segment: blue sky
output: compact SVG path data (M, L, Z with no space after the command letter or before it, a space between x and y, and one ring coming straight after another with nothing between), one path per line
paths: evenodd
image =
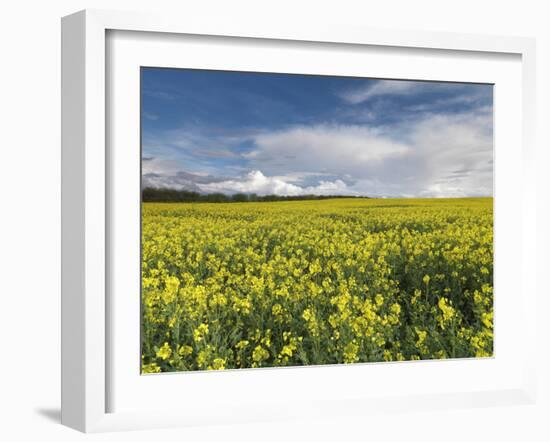
M380 197L447 197L492 195L493 171L493 89L491 85L370 79L341 77L172 69L142 68L142 165L144 186L177 188L209 193L214 192L298 195L307 193L375 196Z

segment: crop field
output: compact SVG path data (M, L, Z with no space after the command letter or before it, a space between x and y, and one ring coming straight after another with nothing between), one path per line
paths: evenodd
M493 356L493 198L449 199L379 199L343 198L323 200L245 203L144 203L142 207L142 373L226 369Z

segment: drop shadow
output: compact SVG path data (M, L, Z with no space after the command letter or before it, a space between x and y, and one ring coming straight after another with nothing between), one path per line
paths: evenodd
M36 410L35 408L35 413L41 416L47 420L54 423L61 423L61 410L58 408L37 408Z

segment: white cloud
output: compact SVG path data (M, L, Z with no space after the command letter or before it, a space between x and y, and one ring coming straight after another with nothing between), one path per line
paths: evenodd
M265 176L260 170L255 170L250 172L243 177L217 182L198 184L201 191L209 193L217 192L228 193L256 193L262 195L273 194L290 196L294 196L308 194L325 195L348 194L354 193L347 189L346 185L342 180L328 181L321 181L317 186L307 186L303 187L290 183L279 177L271 177Z
M167 175L175 174L181 170L181 165L176 161L165 158L161 158L151 157L146 161L142 161L142 175L152 174Z
M399 157L405 155L409 149L407 145L394 140L380 131L366 126L354 125L322 125L312 126L300 126L278 131L256 135L254 139L256 149L245 155L252 168L262 169L267 168L269 175L284 175L290 170L301 171L313 173L325 173L329 170L338 170L339 174L352 173L353 169L359 169L368 165L373 165L387 159ZM351 166L352 170L347 170Z
M416 126L413 135L413 142L417 147L419 159L425 163L424 187L418 192L421 196L451 196L449 197L492 195L493 191L493 169L492 165L493 149L492 114L484 112L475 114L443 115L433 116L424 120Z
M430 115L418 121L405 123L393 128L391 133L362 126L322 125L306 127L302 126L255 136L256 149L247 155L250 169L261 170L266 176L281 177L283 182L291 181L295 184L310 181L315 175L326 174L333 182L340 177L348 183L345 189L338 189L349 193L376 196L447 196L492 195L492 113L485 110L460 114ZM402 140L394 142L393 137Z
M233 164L220 165L217 158L234 159L222 154L226 149L222 139L217 147L199 147L204 135L189 132L177 142L186 144L184 140L192 140L193 151L198 150L201 154L177 157L179 161L154 158L143 162L144 183L160 187L186 188L203 192L246 193L293 195L310 194L337 194L400 197L443 197L492 195L493 180L492 159L492 108L486 107L459 114L429 114L420 119L404 121L384 128L374 128L364 125L319 124L308 126L295 126L280 130L247 133L246 140L255 147L247 153L230 154L239 157ZM152 148L150 152L153 157L156 153Z
M356 104L361 103L375 96L388 95L402 95L410 93L424 87L425 83L416 81L381 80L380 80L373 84L370 84L364 87L344 92L341 96L343 99L352 104Z

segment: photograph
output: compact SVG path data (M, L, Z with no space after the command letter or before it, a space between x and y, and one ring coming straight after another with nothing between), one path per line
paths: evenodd
M225 370L493 357L493 174L494 84L261 72L250 72L154 67L140 67L141 181L141 294L141 374L211 370Z

